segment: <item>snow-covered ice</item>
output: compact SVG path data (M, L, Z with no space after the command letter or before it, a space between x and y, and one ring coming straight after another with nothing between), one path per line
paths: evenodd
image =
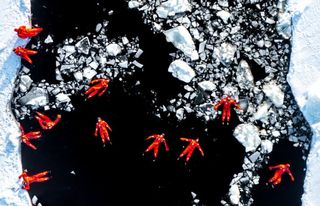
M320 190L320 163L320 117L319 113L320 99L319 93L320 81L320 56L319 58L320 46L319 36L320 30L320 24L318 20L320 7L320 0L303 1L291 0L290 2L291 6L296 13L293 19L294 28L292 38L292 48L290 68L289 73L287 78L299 106L307 121L309 122L313 132L312 142L310 151L307 162L307 168L304 188L305 192L302 198L302 206L315 206L319 204L320 200L318 193ZM300 14L299 14L307 4L309 6Z
M28 41L26 40L19 39L13 29L21 25L30 25L29 19L31 18L30 0L0 0L0 7L1 8L0 17L0 96L0 148L0 206L25 206L32 205L28 193L24 190L20 189L21 185L17 178L22 172L20 145L19 135L20 137L20 131L17 123L11 111L10 103L13 91L15 78L21 63L20 58L13 53L11 50L17 46L22 46L26 45Z

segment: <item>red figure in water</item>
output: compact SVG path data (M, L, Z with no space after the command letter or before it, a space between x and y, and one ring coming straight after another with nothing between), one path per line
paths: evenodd
M37 36L37 35L44 29L39 27L37 28L27 28L27 27L23 25L23 26L18 27L20 28L15 28L14 31L18 33L16 34L21 38L25 39L26 38Z
M164 143L166 150L167 151L169 151L169 148L164 137L166 135L162 134L155 134L153 135L152 135L146 138L146 140L153 139L154 139L153 143L145 150L145 152L149 152L150 150L154 149L154 158L157 158L158 154L159 146L161 143Z
M107 122L103 120L99 117L98 116L98 120L96 124L95 132L94 136L98 137L99 134L102 140L103 144L105 144L107 140L111 145L111 142L109 136L108 130L112 131L111 127L109 126Z
M222 105L223 105L222 116L222 122L223 124L226 118L227 122L228 124L230 119L231 114L230 110L230 106L233 105L238 109L241 109L239 104L233 99L229 96L228 96L224 98L219 101L214 107L215 111L216 110Z
M30 184L34 182L42 182L46 181L50 179L49 177L45 177L49 172L50 171L46 171L30 176L29 177L26 171L25 171L19 176L19 180L21 178L23 178L23 184L22 188L26 190L29 190L30 188Z
M37 119L40 125L44 130L48 130L53 128L60 120L62 115L58 114L55 120L53 122L50 118L43 114L39 112L36 112L35 118Z
M186 160L186 164L188 162L191 156L192 155L195 148L199 148L198 149L203 157L204 155L204 153L198 141L199 141L198 137L196 140L192 139L184 138L180 138L180 140L189 142L189 144L185 149L180 155L178 158L178 159L186 155L187 154Z
M98 96L102 96L104 94L108 87L109 81L109 79L95 79L90 82L90 86L92 84L96 84L92 86L85 92L85 95L89 95L87 97L87 99L89 99L94 96L98 94Z
M275 172L273 177L269 179L268 183L269 182L273 184L273 185L277 185L277 184L281 183L282 177L283 174L286 173L289 175L292 182L295 180L289 168L290 168L290 164L280 164L275 166L271 166L270 165L269 170L278 169Z
M25 134L24 130L22 126L20 126L22 135L21 136L21 141L34 150L38 149L34 146L34 145L30 143L30 140L37 139L41 138L41 134L40 131L36 131L30 132L26 134Z
M20 46L19 46L16 48L12 50L19 56L23 58L31 64L32 64L32 60L30 59L29 55L34 55L38 53L37 51L31 50L26 49Z

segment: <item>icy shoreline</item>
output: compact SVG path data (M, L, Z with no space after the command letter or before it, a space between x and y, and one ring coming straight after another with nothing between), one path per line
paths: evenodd
M313 134L310 152L308 156L306 175L304 186L304 190L305 192L302 198L302 206L314 206L319 204L320 198L317 193L320 189L319 183L320 179L319 171L320 167L319 164L320 158L319 154L320 150L320 114L319 106L320 102L319 87L320 71L319 67L320 63L320 59L318 55L320 50L319 34L320 30L320 22L315 20L319 17L320 0L312 0L303 13L293 16L293 24L294 26L292 42L292 48L290 68L288 76L288 81L291 86L293 93L302 112L312 128ZM304 1L304 5L292 4L298 10L302 11L306 4ZM291 2L298 2L294 0Z
M0 5L1 10L0 17L0 69L0 114L1 112L0 121L0 183L0 205L21 206L31 205L30 199L28 193L25 191L20 189L21 186L18 177L22 171L20 145L19 137L20 133L17 123L11 111L10 103L13 91L15 78L21 65L20 58L15 55L12 51L13 48L19 45L25 46L28 41L19 39L14 31L14 28L20 25L28 25L30 24L29 20L31 15L31 5L29 0L1 0Z

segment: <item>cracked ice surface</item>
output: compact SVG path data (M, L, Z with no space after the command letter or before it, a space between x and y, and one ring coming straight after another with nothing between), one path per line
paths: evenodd
M288 81L291 86L294 95L305 117L310 124L313 132L311 147L307 162L307 168L304 189L305 192L302 198L302 206L314 206L319 205L320 199L318 193L320 190L320 177L319 173L320 167L320 117L319 113L320 97L319 93L320 81L320 60L319 56L320 48L319 34L320 30L320 24L317 20L320 16L319 12L320 8L320 0L305 1L301 2L294 0L290 2L297 10L300 9L300 11L309 3L308 7L300 16L298 15L293 19L294 27L292 39L292 49L290 70L288 76Z
M0 152L0 205L4 206L8 205L13 206L26 206L31 205L30 199L28 193L20 188L18 177L22 172L20 145L19 137L20 133L18 126L11 112L10 103L17 71L20 67L20 58L13 54L12 49L19 45L26 45L28 41L19 39L14 31L14 28L20 25L28 25L30 24L29 20L31 15L30 4L30 0L0 0L0 7L1 8L0 19L0 88Z

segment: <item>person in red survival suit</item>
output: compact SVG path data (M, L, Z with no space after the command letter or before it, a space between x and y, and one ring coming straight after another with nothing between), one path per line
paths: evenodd
M42 30L43 32L43 28L39 27L35 28L27 28L27 27L23 25L18 28L15 28L14 31L18 33L16 34L21 38L25 39L26 38L37 36Z
M286 173L289 175L292 182L295 180L290 170L290 164L280 164L275 166L271 166L270 165L269 170L277 169L276 170L272 178L270 178L268 182L273 183L271 184L276 185L280 183L281 183L282 177L283 174Z

